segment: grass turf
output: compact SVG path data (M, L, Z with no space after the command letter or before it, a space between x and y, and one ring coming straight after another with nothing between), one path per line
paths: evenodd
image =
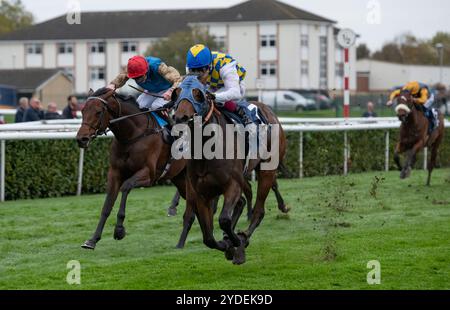
M134 190L129 197L125 225L129 234L123 241L114 241L112 236L117 204L105 227L104 234L95 251L84 250L79 247L92 233L97 223L104 195L8 202L0 204L0 289L271 289L450 289L450 169L435 170L430 188L424 187L426 175L423 171L413 171L411 179L400 181L398 172L366 174L280 181L280 189L291 211L286 217L277 210L274 194L270 194L266 206L266 216L254 235L247 250L247 262L241 266L234 266L218 251L209 249L203 245L200 230L196 221L184 250L175 249L181 227L184 201L175 218L166 217L166 209L175 190L171 186ZM81 264L81 285L67 285L67 262L77 259ZM367 285L367 262L377 259L381 265L381 285ZM242 229L248 225L243 217L238 226ZM222 237L216 219L216 238Z

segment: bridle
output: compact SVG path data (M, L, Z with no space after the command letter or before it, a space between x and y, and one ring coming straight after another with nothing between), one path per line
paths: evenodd
M94 100L98 100L103 103L102 104L102 111L100 115L99 119L96 125L88 124L90 123L83 122L82 125L85 125L94 130L95 130L94 134L90 137L90 139L94 139L98 137L99 136L106 135L111 130L107 128L109 127L109 123L104 126L103 126L104 116L106 112L109 112L112 116L115 112L109 107L108 102L104 98L93 96L87 98L86 103L86 105L89 101ZM118 104L119 108L119 113L118 117L121 117L122 111L122 107L120 102L113 94L112 96L114 99ZM104 128L103 127L106 129L104 130L100 130L100 128Z

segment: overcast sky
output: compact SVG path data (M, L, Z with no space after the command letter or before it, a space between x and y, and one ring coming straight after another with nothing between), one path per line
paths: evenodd
M422 38L430 37L438 31L445 31L450 32L450 1L445 0L333 0L281 0L289 4L336 21L338 26L351 28L361 35L360 42L366 42L372 50L378 48L386 41L399 34L409 31L415 35ZM122 1L108 0L22 0L28 10L32 12L39 22L67 13L70 3L79 2L82 11L129 10L138 10L192 8L213 8L227 7L244 1L242 0L130 0Z

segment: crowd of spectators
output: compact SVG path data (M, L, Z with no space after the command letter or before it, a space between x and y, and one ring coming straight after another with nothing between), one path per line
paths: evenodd
M63 113L58 112L58 107L55 102L51 102L47 105L47 109L45 110L41 102L38 98L34 97L30 99L24 97L20 98L15 118L15 123L26 122L44 120L67 119L73 119L77 118L78 104L78 100L76 96L71 95L67 99L67 105L62 112Z

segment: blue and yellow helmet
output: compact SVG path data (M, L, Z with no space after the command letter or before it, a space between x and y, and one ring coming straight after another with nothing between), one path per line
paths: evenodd
M196 69L208 66L212 63L212 56L211 52L209 48L202 44L197 44L190 48L187 54L187 65L188 69Z

